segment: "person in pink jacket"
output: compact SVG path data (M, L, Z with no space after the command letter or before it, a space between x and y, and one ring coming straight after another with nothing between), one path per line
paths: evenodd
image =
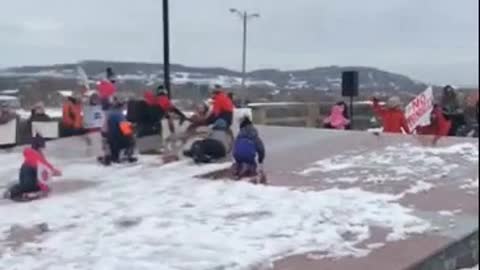
M350 122L350 120L345 117L344 112L345 108L343 105L339 105L337 104L332 107L330 115L326 118L324 120L324 126L325 128L334 129L342 129L340 130L346 129Z

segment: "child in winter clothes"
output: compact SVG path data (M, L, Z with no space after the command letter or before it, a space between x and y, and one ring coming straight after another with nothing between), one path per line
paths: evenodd
M32 199L47 195L50 190L47 184L39 179L37 175L37 169L40 164L52 171L54 176L60 176L61 172L50 164L44 156L42 152L46 145L44 139L38 134L33 138L31 147L27 148L23 151L24 161L20 169L19 176L19 183L10 188L7 197L13 200L19 200Z
M258 163L262 166L265 156L265 148L263 142L260 138L257 130L249 118L245 117L240 124L240 128L239 133L236 138L234 143L233 156L235 160L235 163L233 167L234 171L234 175L239 178L246 176L252 176L256 174L257 170L257 165L256 158L258 158Z
M100 162L108 166L112 162L117 163L121 162L120 156L123 150L125 154L128 162L135 162L138 160L133 156L135 144L133 128L130 122L126 121L123 111L123 103L119 101L114 101L111 110L107 114L105 125L103 132L109 149L108 153L105 157L99 159Z
M346 108L342 105L336 104L338 105L333 106L331 112L331 114L325 119L324 120L324 126L325 128L336 129L346 129L346 128L350 122L350 120L345 117L344 114L344 108Z
M383 132L390 133L402 133L402 128L407 134L411 133L408 126L403 110L401 108L401 102L399 98L394 96L389 99L386 106L380 106L378 99L374 98L373 101L373 110L377 117L380 118L383 125Z
M209 163L222 158L226 157L232 139L230 133L228 126L225 120L221 119L217 119L213 125L212 130L206 139L201 140L194 143L191 147L191 149L184 152L184 156L191 157L197 163Z

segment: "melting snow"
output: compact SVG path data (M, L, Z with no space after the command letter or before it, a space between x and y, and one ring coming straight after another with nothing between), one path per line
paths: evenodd
M120 167L104 168L85 161L73 165L63 160L64 177L56 181L90 180L100 184L95 187L71 194L54 194L47 199L25 204L0 204L0 269L222 269L245 269L271 259L313 251L325 252L329 257L360 256L368 253L368 249L358 249L358 244L370 237L369 226L379 226L391 231L388 240L402 239L413 233L420 233L429 229L429 223L413 215L411 210L396 202L396 196L363 191L359 189L314 191L303 191L280 187L267 187L231 182L199 180L192 176L227 167L228 164L201 166L186 166L184 162L175 163L161 167L155 166L153 157L142 157L142 164L120 169ZM29 226L44 222L48 223L51 232L41 235L38 242L25 244L14 251L5 245L6 233L12 225ZM0 155L1 164L11 164L0 168L0 179L14 179L17 173L14 169L20 162L19 154ZM380 244L369 247L379 248Z
M354 152L348 155L339 155L318 161L297 173L307 177L319 172L322 177L316 174L316 178L329 183L371 183L380 184L394 181L411 184L401 195L412 193L424 192L434 188L434 182L441 179L455 171L461 167L478 164L478 145L471 143L463 143L445 147L421 147L408 144L404 144L397 146L390 146L380 150L364 153L358 152ZM472 180L467 181L461 188L466 189L478 189L478 177L476 181Z

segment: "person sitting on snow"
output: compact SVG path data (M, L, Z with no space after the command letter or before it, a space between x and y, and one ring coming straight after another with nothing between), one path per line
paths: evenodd
M61 171L55 168L45 157L42 152L46 145L45 141L38 133L32 140L31 147L27 148L23 151L24 160L19 173L19 182L10 188L5 197L15 200L26 200L39 198L48 195L50 189L44 180L38 179L38 166L44 166L48 170L52 172L53 176L61 176Z
M193 158L195 163L210 163L215 161L226 157L232 138L226 121L222 119L217 119L213 125L212 130L206 138L202 140L197 141L193 143L190 150L184 151L185 156Z
M233 167L233 175L238 178L253 176L257 174L257 165L256 158L258 158L258 163L262 166L265 156L265 149L264 144L259 135L257 129L253 125L249 117L244 117L240 123L239 133L235 140L233 150L233 156L235 160Z
M109 150L105 156L98 158L100 162L107 166L111 164L111 162L117 163L121 163L121 154L124 153L128 162L132 163L137 161L137 158L133 156L135 144L133 128L131 123L127 121L123 112L124 104L117 99L114 99L111 109L107 114L103 135L106 139Z

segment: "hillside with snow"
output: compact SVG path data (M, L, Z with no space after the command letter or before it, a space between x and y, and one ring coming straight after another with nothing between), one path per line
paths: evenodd
M331 66L302 70L283 71L274 69L256 70L248 73L246 82L248 86L291 90L298 89L306 89L322 91L335 91L341 89L341 72L347 70L358 70L360 78L360 89L374 91L398 91L417 92L425 88L424 84L413 80L405 76L369 67L345 67ZM19 82L29 81L41 78L50 78L60 80L74 80L78 79L77 67L82 67L90 79L95 80L102 78L106 67L112 67L118 77L119 81L133 81L149 86L158 84L163 81L163 64L90 61L84 61L78 63L43 66L17 67L0 70L0 83L8 79ZM240 86L242 73L222 68L199 68L180 65L172 65L172 82L177 85L193 84L198 85L207 85L220 84L226 87L232 88Z

